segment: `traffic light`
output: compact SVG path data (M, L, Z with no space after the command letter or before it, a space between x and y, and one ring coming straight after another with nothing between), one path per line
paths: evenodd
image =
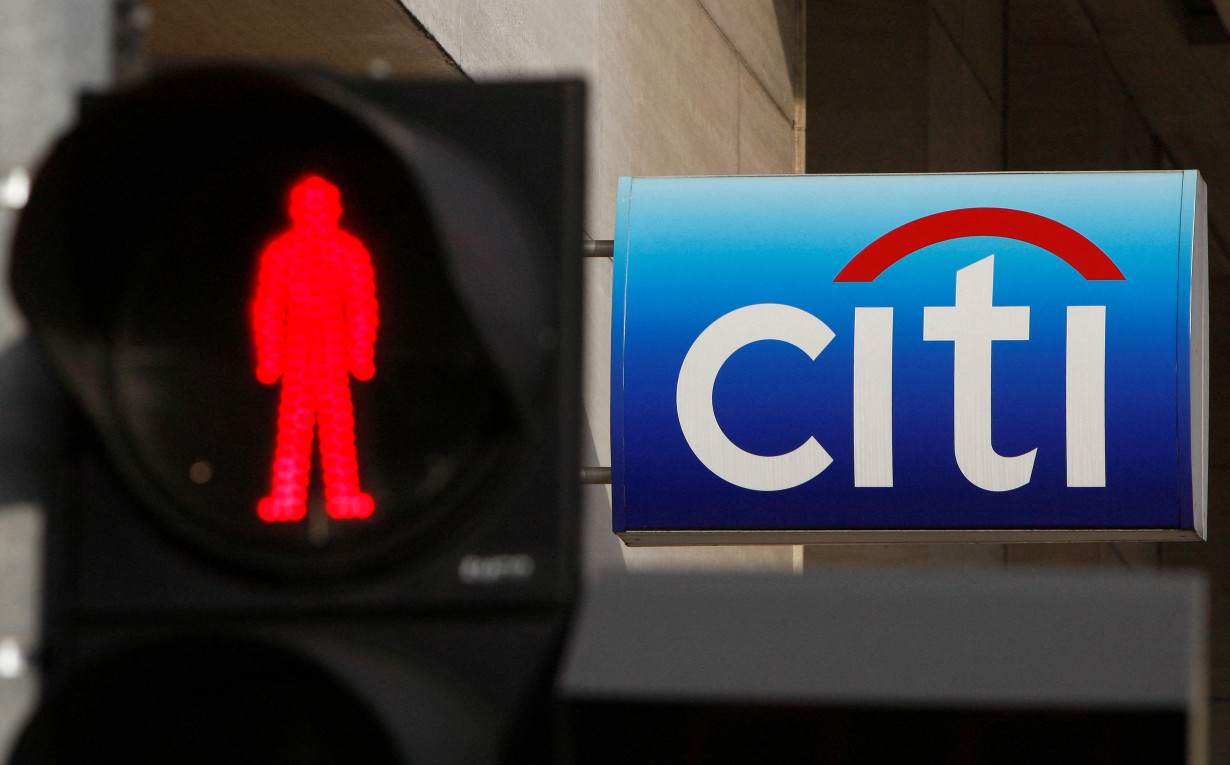
M12 287L40 348L75 405L62 435L65 455L48 505L42 655L44 700L14 751L13 762L195 762L394 763L540 761L549 756L548 687L577 585L576 508L583 90L579 83L431 84L344 79L320 73L212 67L172 71L131 89L84 100L80 122L58 143L38 174L12 248Z

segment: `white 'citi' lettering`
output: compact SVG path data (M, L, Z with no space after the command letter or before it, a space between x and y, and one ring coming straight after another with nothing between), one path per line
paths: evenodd
M689 349L679 372L676 402L681 431L693 452L710 471L732 484L765 492L795 487L819 475L833 460L813 436L790 453L773 456L752 455L725 437L713 411L712 397L717 375L731 354L754 341L777 340L795 345L814 360L835 335L823 321L800 309L778 304L758 304L731 311L708 326ZM954 453L959 470L973 484L989 491L1008 491L1030 482L1037 448L1009 458L996 453L991 442L992 342L1029 339L1030 307L993 305L994 259L993 255L957 271L954 306L924 306L923 340L953 342ZM1068 487L1105 487L1105 306L1068 306L1067 311L1066 356L1066 419L1067 483ZM893 307L856 307L854 327L853 408L854 483L856 487L893 487L892 379Z
M889 307L856 307L854 333L854 400L853 419L854 475L855 487L889 487L893 485L892 389L893 309Z
M1002 307L992 305L994 256L990 256L956 272L956 305L949 307L924 307L924 341L952 341L954 348L954 448L957 464L969 482L989 491L1004 491L1017 488L1029 482L1037 449L1012 457L1004 457L994 451L991 442L991 352L993 340L1029 340L1029 306Z
M798 347L814 360L835 336L830 328L818 318L798 308L777 304L759 304L740 308L719 318L703 331L688 351L681 367L677 387L677 411L682 432L693 452L710 471L730 483L745 488L763 491L781 490L802 484L822 472L833 460L813 436L792 452L775 456L755 455L740 448L726 437L717 421L712 403L714 385L720 369L734 352L751 343L762 340L779 340Z

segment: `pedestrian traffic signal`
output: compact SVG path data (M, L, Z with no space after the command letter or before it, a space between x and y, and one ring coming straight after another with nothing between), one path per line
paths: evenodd
M531 761L550 748L541 707L576 588L576 451L583 92L579 83L431 84L346 79L315 73L213 67L172 71L131 89L84 100L81 119L54 148L37 176L12 249L12 289L39 346L75 404L58 494L48 500L43 651L44 701L15 751L14 762L117 761L268 761L275 749L285 762ZM291 739L311 742L316 755L291 756ZM354 736L379 743L357 751Z
M355 451L353 409L347 375L366 382L375 374L374 359L378 305L370 257L360 241L337 228L341 210L339 189L319 176L313 175L295 183L290 192L289 213L294 227L274 240L262 251L252 307L252 328L257 354L256 376L265 385L283 381L279 408L271 494L258 502L258 517L268 522L301 520L306 514L313 425L318 428L326 514L335 519L370 517L375 507L372 498L359 490L357 455Z

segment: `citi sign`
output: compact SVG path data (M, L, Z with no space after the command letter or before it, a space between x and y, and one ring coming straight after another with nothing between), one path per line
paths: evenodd
M725 361L736 351L754 341L775 340L793 344L814 359L835 336L827 323L801 309L777 304L758 304L731 311L706 328L690 349L681 366L677 391L679 423L692 451L713 473L737 486L766 491L787 489L814 478L832 463L831 455L813 438L787 454L760 457L741 449L723 434L712 407L712 388ZM954 458L962 473L972 484L990 491L1016 490L1030 481L1037 449L1013 457L997 454L991 442L992 342L1029 340L1030 307L993 305L994 255L956 272L955 305L924 307L923 340L953 343ZM846 265L833 281L872 281L892 264L915 251L945 240L978 235L1007 237L1035 244L1065 260L1087 279L1124 279L1116 265L1088 239L1048 218L1020 211L991 208L972 208L934 214L898 227L871 244ZM887 487L893 485L892 423L893 307L855 307L853 377L854 485ZM1066 342L1067 486L1105 486L1104 371L1106 306L1067 306Z
M1203 535L1206 370L1203 185L1192 171L1151 173L623 179L617 216L612 372L612 451L615 530L630 544L811 541L838 536L991 539L1197 538Z

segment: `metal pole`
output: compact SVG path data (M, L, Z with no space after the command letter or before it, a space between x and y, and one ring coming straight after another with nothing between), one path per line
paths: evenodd
M581 467L581 484L599 485L612 483L612 475L610 467L594 467Z
M583 245L583 255L586 257L604 257L609 258L613 257L613 240L588 240Z

